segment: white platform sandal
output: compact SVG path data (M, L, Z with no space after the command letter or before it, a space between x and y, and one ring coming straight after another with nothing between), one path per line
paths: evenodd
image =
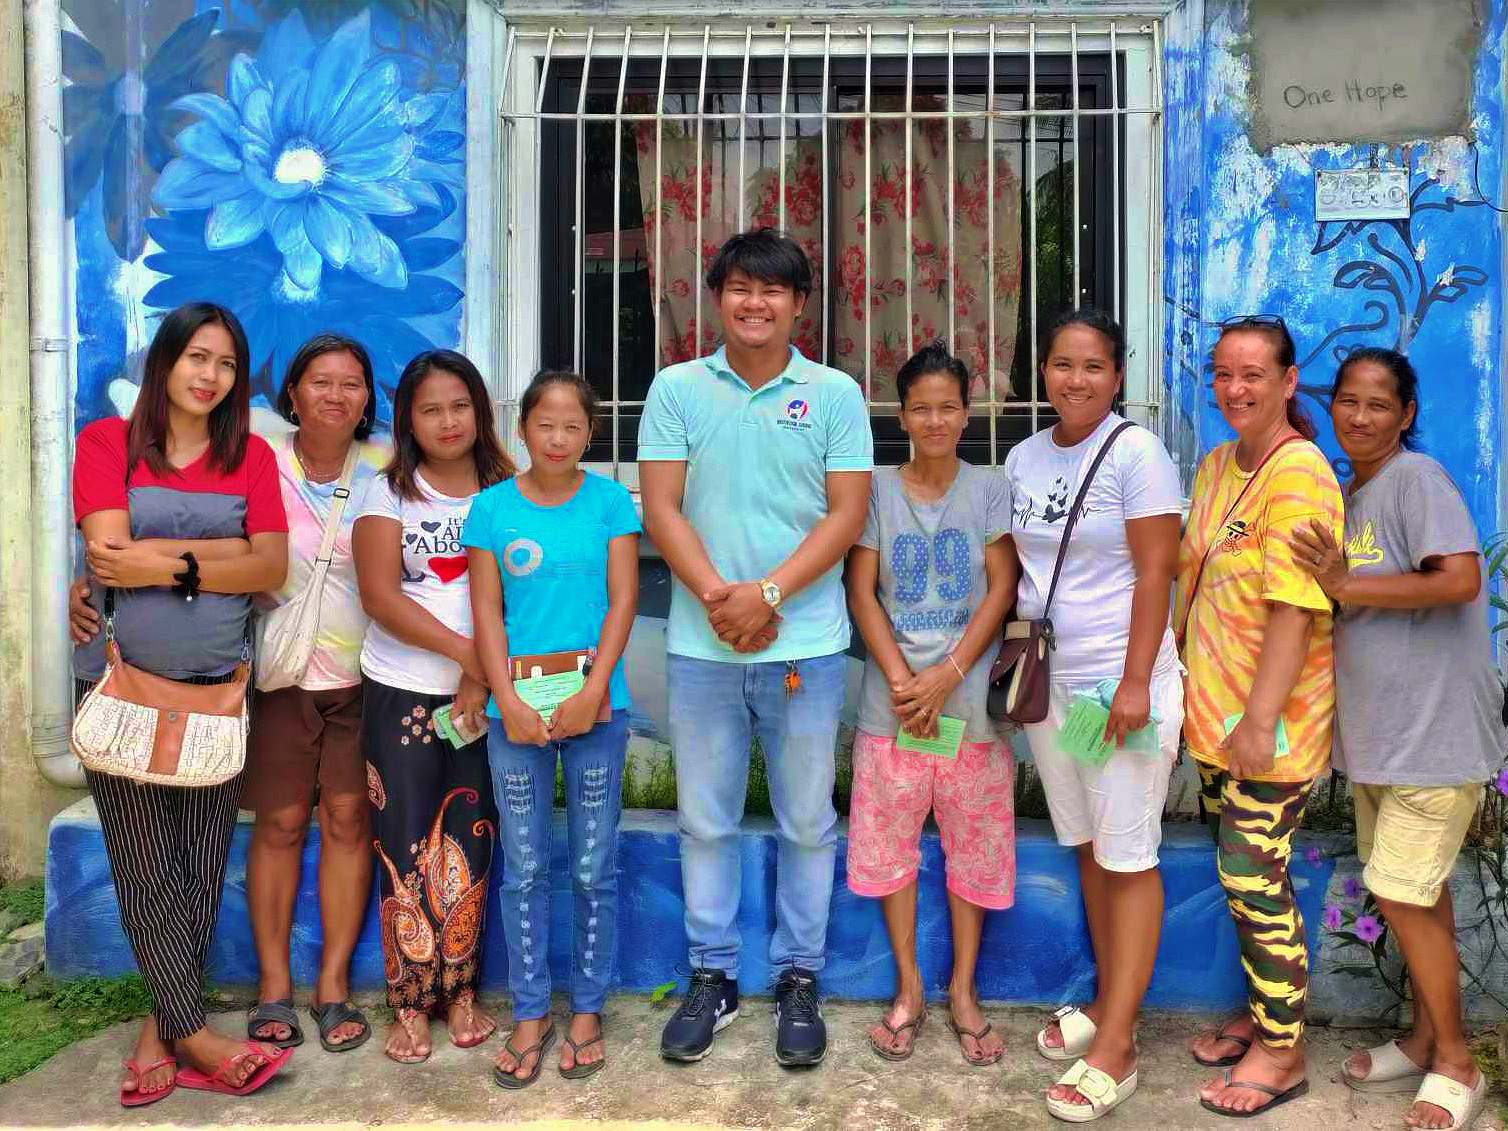
M1445 1131L1464 1131L1476 1121L1485 1103L1489 1085L1485 1074L1478 1070L1476 1084L1469 1087L1445 1075L1433 1072L1426 1073L1414 1101L1435 1105L1446 1111L1453 1121Z
M1404 1054L1396 1041L1391 1041L1366 1051L1371 1059L1369 1069L1365 1076L1355 1076L1342 1065L1341 1077L1344 1083L1357 1092L1384 1094L1414 1091L1421 1085L1427 1070L1414 1062Z
M1054 1061L1065 1061L1076 1060L1086 1054L1097 1032L1096 1024L1078 1006L1064 1006L1054 1012L1053 1017L1058 1024L1063 1041L1063 1047L1052 1047L1045 1042L1048 1026L1038 1031L1036 1041L1039 1052L1045 1058Z
M1118 1083L1104 1071L1090 1066L1080 1058L1059 1080L1057 1084L1073 1088L1090 1103L1078 1104L1048 1096L1045 1101L1049 1113L1059 1120L1076 1123L1085 1123L1097 1120L1134 1094L1138 1085L1138 1070L1134 1070L1123 1080Z

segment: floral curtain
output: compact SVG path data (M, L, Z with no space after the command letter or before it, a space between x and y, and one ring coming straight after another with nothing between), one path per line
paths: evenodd
M872 402L895 400L894 375L909 354L933 338L947 338L952 307L955 351L969 366L978 400L986 396L986 354L993 354L994 397L1009 399L1021 280L1020 179L997 149L992 202L981 122L954 120L953 232L948 238L947 119L920 120L913 127L911 193L906 201L905 121L879 118L870 123L866 214L865 123L848 119L831 135L829 196L836 220L830 256L834 297L829 303L822 271L825 228L820 137L804 136L787 141L785 164L785 231L808 251L816 275L814 292L795 329L796 345L810 357L821 358L825 313L831 306L832 346L829 362L863 382L866 376L865 237L869 231L869 352ZM663 121L659 197L655 196L656 124L642 121L637 128L640 180L652 287L658 287L662 353L667 363L709 352L721 338L721 328L705 294L701 298L701 341L695 339L696 304L702 276L721 241L744 225L738 224L738 143L735 125L724 138L720 122L706 122L699 164L694 124ZM779 224L780 169L749 155L746 192L750 226ZM988 273L994 278L994 336L989 340ZM695 253L699 175L701 183L701 248ZM995 209L994 256L990 256L987 208ZM916 110L941 109L942 99L930 104L918 95ZM910 274L910 326L906 319L908 258ZM911 213L911 242L906 242L906 209ZM750 141L754 153L775 147Z

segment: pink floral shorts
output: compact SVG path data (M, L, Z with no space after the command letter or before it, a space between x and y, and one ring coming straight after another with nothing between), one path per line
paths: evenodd
M862 896L881 897L903 889L920 871L920 835L929 811L935 814L945 861L947 890L970 903L988 909L1004 909L1013 905L1015 876L1014 827L1014 758L1008 742L963 743L957 762L897 750L894 736L883 737L857 732L853 752L853 783L848 834L847 877L849 889Z

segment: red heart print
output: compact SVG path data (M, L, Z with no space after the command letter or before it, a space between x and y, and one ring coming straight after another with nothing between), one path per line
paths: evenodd
M468 566L468 561L465 555L458 556L432 557L428 559L429 568L443 583L448 584L466 573Z

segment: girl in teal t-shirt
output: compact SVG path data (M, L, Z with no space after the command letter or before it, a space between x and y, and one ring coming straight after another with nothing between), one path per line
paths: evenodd
M557 759L563 767L574 901L570 1023L558 1064L562 1075L574 1079L594 1074L604 1064L601 1018L616 948L616 844L630 705L621 661L637 609L639 517L625 487L579 467L597 419L597 400L588 382L575 374L545 371L534 379L521 400L519 431L531 459L528 471L477 496L461 536L468 553L475 641L492 693L488 753L499 809L504 863L502 903L515 1027L497 1058L493 1079L507 1089L533 1084L557 1032L550 1018L549 905L553 804ZM583 684L551 710L533 694L531 706L515 686L514 658L539 657L526 671L580 670Z

